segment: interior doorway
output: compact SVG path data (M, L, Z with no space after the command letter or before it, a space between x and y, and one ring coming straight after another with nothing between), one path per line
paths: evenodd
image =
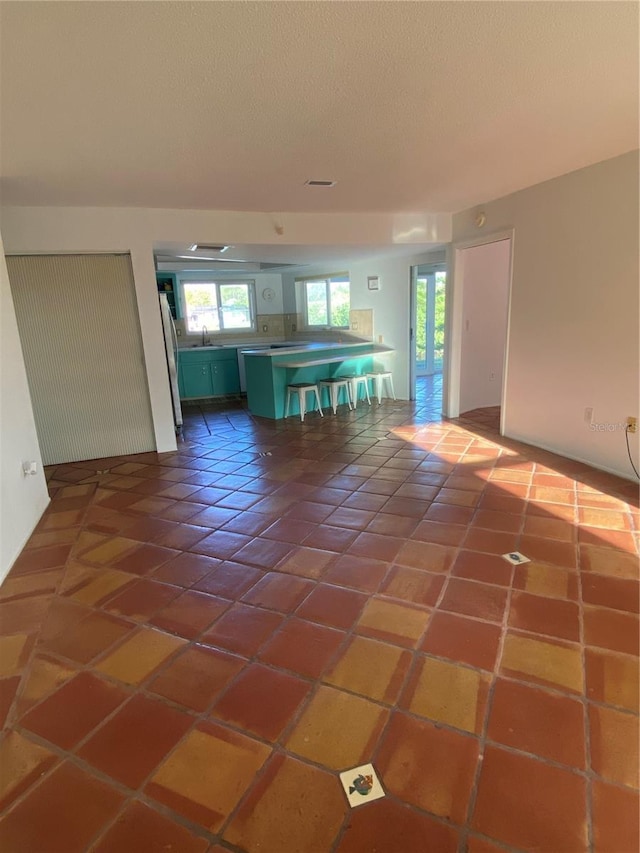
M411 284L410 381L411 399L415 399L421 390L425 377L441 377L443 371L445 338L446 298L446 266L442 264L412 266Z
M486 410L499 410L501 435L505 432L505 395L508 359L508 340L513 236L511 232L504 232L454 246L452 299L448 356L448 391L445 406L447 415L454 418L471 411Z

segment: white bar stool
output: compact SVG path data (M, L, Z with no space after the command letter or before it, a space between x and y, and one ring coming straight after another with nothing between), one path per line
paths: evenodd
M284 417L288 417L290 402L292 394L297 394L299 403L300 418L303 422L306 411L306 396L308 392L312 392L315 396L315 400L320 416L323 417L323 413L321 403L319 392L318 385L314 383L310 383L300 382L287 385L287 393Z
M357 405L360 394L360 388L364 388L364 397L371 406L368 382L368 376L364 374L360 375L355 375L355 374L344 378L349 378L350 384L351 396L354 407L354 409Z
M396 397L393 384L392 373L391 371L379 371L375 372L367 373L367 379L371 380L373 384L373 394L377 397L378 403L381 403L383 388L383 384L385 380L387 381L392 398L396 401Z
M336 414L339 400L340 390L344 388L348 404L350 411L352 408L352 400L350 379L346 377L335 377L322 380L318 383L321 388L326 388L329 394L330 402L334 414Z

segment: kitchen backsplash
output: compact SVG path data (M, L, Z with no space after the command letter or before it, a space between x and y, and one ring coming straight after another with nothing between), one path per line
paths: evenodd
M351 310L350 315L350 330L327 330L304 328L304 314L257 314L257 330L249 332L236 332L220 334L214 331L207 332L207 339L214 343L234 342L249 343L253 341L304 340L333 341L348 340L373 340L373 309ZM178 318L175 322L180 347L190 347L202 337L196 333L187 333L185 321Z

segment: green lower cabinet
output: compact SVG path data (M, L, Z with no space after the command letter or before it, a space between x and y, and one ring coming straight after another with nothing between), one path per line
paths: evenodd
M234 361L227 359L212 363L213 383L214 395L231 395L240 393L240 382L237 361L237 357Z
M199 362L192 364L185 364L180 366L180 372L182 381L181 386L181 397L186 398L197 398L213 396L213 384L212 379L211 366L209 362Z
M180 354L179 363L179 386L181 399L197 399L236 394L240 394L240 385L236 349L214 350L198 350L193 351L189 350Z

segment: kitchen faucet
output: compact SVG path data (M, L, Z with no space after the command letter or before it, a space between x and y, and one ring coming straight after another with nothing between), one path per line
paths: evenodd
M208 332L206 325L202 324L202 345L204 348L205 344L205 336Z

